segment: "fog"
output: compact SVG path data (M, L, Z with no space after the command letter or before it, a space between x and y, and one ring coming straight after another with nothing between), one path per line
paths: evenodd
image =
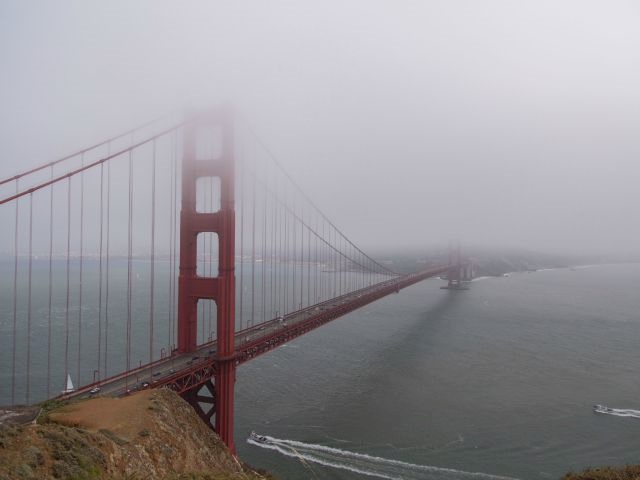
M463 244L523 248L553 252L639 254L640 161L640 3L629 1L400 1L244 2L188 1L32 2L4 0L0 6L0 177L4 178L133 127L169 110L230 102L246 118L309 197L357 244L366 249L415 248L459 239Z

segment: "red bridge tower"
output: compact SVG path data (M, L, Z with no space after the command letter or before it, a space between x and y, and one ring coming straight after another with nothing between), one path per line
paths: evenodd
M234 392L236 365L232 357L234 353L235 311L235 266L234 145L231 117L228 111L219 109L189 115L184 131L182 173L182 204L180 218L180 265L178 303L178 351L182 353L193 352L197 347L197 308L199 299L214 300L217 308L217 368L214 385L210 380L204 385L213 397L205 397L198 394L201 387L184 393L184 397L209 424L212 416L215 411L215 430L228 447L234 453L233 428ZM215 233L218 237L218 277L203 277L197 275L197 235L206 232ZM218 212L201 213L196 210L196 185L198 178L217 177L220 181L220 208ZM221 146L216 155L208 151L202 155L198 147L204 144L209 144L215 139L220 139ZM205 413L201 407L202 402L211 404L211 409Z

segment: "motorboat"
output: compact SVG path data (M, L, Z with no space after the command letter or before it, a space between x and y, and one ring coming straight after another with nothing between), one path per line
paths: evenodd
M597 412L613 412L613 409L603 405L597 404L595 405L594 406L594 411Z
M267 442L267 438L264 436L259 435L254 431L253 430L250 434L249 438L254 441L260 443L265 443Z

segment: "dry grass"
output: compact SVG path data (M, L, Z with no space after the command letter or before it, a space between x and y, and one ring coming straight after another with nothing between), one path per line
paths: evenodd
M640 480L640 465L628 465L628 466L616 468L617 467L610 467L590 468L578 473L569 472L563 476L562 480Z
M145 391L123 398L96 398L64 405L52 401L45 405L38 424L12 425L0 425L0 480L19 478L24 479L95 479L142 480L153 479L182 480L263 480L271 477L252 471L233 457L213 431L204 424L189 405L173 392L162 389Z

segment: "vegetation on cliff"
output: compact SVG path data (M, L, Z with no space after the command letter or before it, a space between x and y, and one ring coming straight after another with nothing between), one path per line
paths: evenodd
M629 465L624 467L610 467L590 468L578 473L569 472L563 476L562 480L636 480L640 479L640 465L633 466Z
M111 479L144 480L148 479L239 480L253 480L270 478L248 468L231 455L215 433L204 424L188 404L171 390L148 390L125 398L97 398L65 405L47 404L36 423L21 425L5 423L0 425L0 479Z

